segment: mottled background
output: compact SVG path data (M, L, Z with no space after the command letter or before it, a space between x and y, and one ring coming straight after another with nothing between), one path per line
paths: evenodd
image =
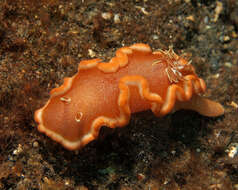
M238 0L89 0L73 0L69 1L55 0L0 0L0 7L0 185L0 189L13 190L52 190L56 189L63 190L138 190L142 189L149 190L205 190L223 190L238 189L238 155L235 154L238 149ZM206 81L208 88L206 96L223 104L225 108L225 115L218 118L207 118L190 111L179 111L157 119L150 111L133 115L129 126L111 131L103 127L99 140L92 142L80 151L70 152L37 131L33 116L35 110L43 105L49 97L49 91L62 83L64 77L75 75L79 60L98 57L108 61L114 54L115 50L123 46L141 42L148 44L154 49L167 49L171 44L176 53L186 55L193 63L199 75Z

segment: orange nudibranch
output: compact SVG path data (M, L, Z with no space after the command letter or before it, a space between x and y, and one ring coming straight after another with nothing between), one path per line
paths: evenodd
M52 89L50 93L51 96L45 106L35 112L35 120L38 124L38 130L44 133L56 141L60 143L66 148L72 150L79 149L91 141L97 138L99 131L102 126L107 126L111 128L120 127L127 125L130 119L130 114L150 109L157 116L162 116L173 110L188 109L196 111L202 115L212 117L222 115L224 112L222 105L201 96L205 91L206 87L204 80L198 77L193 66L183 58L179 56L171 49L166 51L160 50L153 52L149 46L145 44L135 44L128 47L122 47L116 51L116 56L112 58L109 62L103 62L99 59L86 60L79 62L78 71L73 77L64 79L64 83L60 87Z

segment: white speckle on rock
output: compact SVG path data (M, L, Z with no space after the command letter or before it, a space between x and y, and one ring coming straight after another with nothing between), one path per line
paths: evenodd
M120 15L119 14L115 14L114 17L114 23L117 24L121 22L120 17Z
M88 49L88 53L90 57L95 57L96 55L96 54L92 49Z
M13 150L13 155L18 155L23 151L21 143L20 145L19 143L17 149Z
M231 143L226 151L229 157L232 158L233 158L237 155L238 151L238 143Z
M108 12L105 12L101 14L102 18L106 20L110 20L112 17L112 13Z

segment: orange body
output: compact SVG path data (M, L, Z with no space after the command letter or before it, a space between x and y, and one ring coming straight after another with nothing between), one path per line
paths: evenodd
M35 115L35 119L39 124L37 128L70 150L78 149L97 137L100 127L104 125L112 128L126 125L129 121L131 113L139 112L145 110L151 109L157 116L168 114L172 109L192 109L206 116L215 116L223 114L224 110L220 104L210 101L199 96L205 91L205 84L203 80L197 77L193 68L187 61L175 54L172 50L152 52L149 46L142 44L135 44L135 45L117 50L116 55L109 63L104 63L97 59L83 61L79 64L78 73L71 78L66 78L64 84L58 88L52 89L50 99L44 107L36 111Z

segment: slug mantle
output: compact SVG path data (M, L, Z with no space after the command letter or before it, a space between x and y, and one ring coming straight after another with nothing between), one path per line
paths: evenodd
M130 119L131 113L139 112L150 109L157 116L162 116L168 114L171 110L188 109L196 111L202 115L210 117L218 116L224 114L224 109L220 104L200 96L205 92L206 88L205 81L196 75L195 70L191 63L179 56L171 50L163 51L161 50L153 52L148 45L139 43L128 47L122 47L116 51L116 56L112 58L109 62L103 62L99 59L86 60L79 62L78 71L73 77L64 79L64 83L60 87L52 89L50 93L50 98L46 104L35 112L35 120L38 124L38 130L44 133L70 150L80 149L91 141L97 138L99 131L102 126L107 126L112 128L126 126Z

